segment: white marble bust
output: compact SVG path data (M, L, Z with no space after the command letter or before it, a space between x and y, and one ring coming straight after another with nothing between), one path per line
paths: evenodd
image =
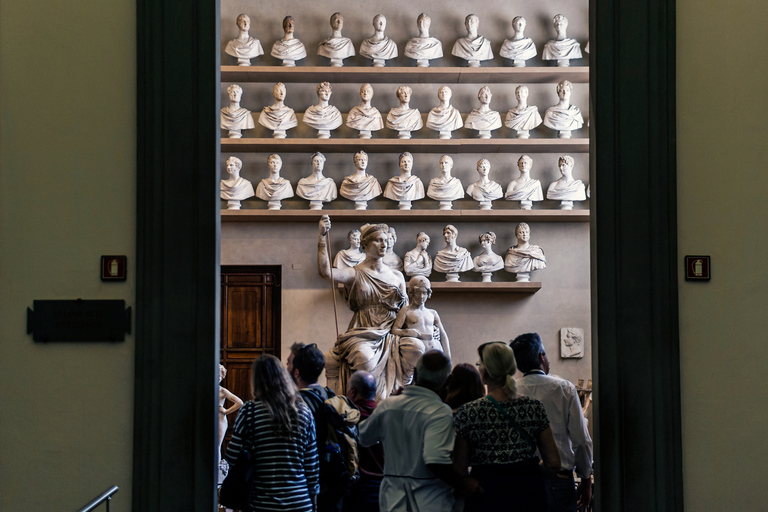
M250 59L257 57L264 54L264 52L259 40L249 36L250 23L250 17L245 14L240 14L235 21L239 31L238 37L228 42L225 48L225 53L236 58L239 66L248 66L251 64Z
M346 125L351 128L359 131L359 138L364 139L371 139L371 132L380 130L385 126L379 110L370 104L374 94L373 87L367 83L362 85L360 91L361 105L353 107L347 116Z
M520 172L519 176L509 184L506 191L505 198L510 201L515 200L520 201L520 208L524 210L530 210L532 206L532 201L543 201L543 196L540 181L531 178L530 173L533 161L531 157L527 155L522 155L518 160L517 164Z
M429 112L426 125L428 128L439 132L439 139L451 139L451 132L459 129L464 125L459 111L450 104L452 93L451 89L447 86L441 86L438 91L438 97L440 104Z
M461 182L457 177L452 177L451 173L453 166L453 158L447 155L444 155L440 158L439 163L441 175L430 180L427 195L431 198L440 202L439 207L442 210L452 210L452 201L464 198L465 192Z
M516 281L521 282L530 282L530 272L537 270L546 268L546 260L542 249L538 246L530 244L530 226L526 223L520 222L515 229L515 235L517 239L517 244L509 248L504 264L505 271L516 274Z
M331 66L338 67L343 66L343 59L355 56L355 50L351 39L342 36L341 31L343 27L344 19L340 12L335 12L330 19L330 23L332 30L332 35L321 42L318 47L318 55L329 58Z
M573 201L582 201L586 200L585 185L581 180L574 179L573 174L574 160L570 155L560 156L558 163L558 167L562 177L549 185L547 193L547 199L556 200L561 200L560 210L569 210L573 208Z
M480 66L480 61L490 60L493 59L493 54L490 41L477 33L479 25L479 17L474 14L470 14L465 19L465 25L467 32L467 36L459 39L455 42L451 54L467 61L469 67L476 67Z
M228 210L239 210L241 205L241 201L249 198L255 195L251 182L239 176L242 168L242 162L239 158L232 156L226 160L226 169L229 175L229 180L221 180L220 185L220 191L221 199L228 200Z
M348 234L349 248L340 250L335 256L333 266L336 268L353 267L365 260L366 255L361 248L361 232L357 229L352 229Z
M492 273L504 268L504 261L502 257L494 252L492 247L496 242L496 234L491 231L482 233L479 237L479 241L483 250L484 251L473 259L474 266L473 271L482 273L482 282L491 282Z
M527 101L529 93L527 86L520 85L515 88L515 95L518 102L517 106L508 111L505 122L506 126L516 131L517 138L526 139L530 137L530 130L532 130L542 123L542 119L536 106L528 106Z
M282 65L290 67L295 66L295 61L303 59L308 55L302 42L298 39L294 37L295 26L295 22L292 16L286 16L283 21L284 37L274 43L271 51L271 55L276 58L282 60Z
M397 241L397 234L395 228L389 225L387 236L387 245L385 253L382 259L383 264L395 270L402 272L404 268L403 260L394 252L394 247Z
M510 39L505 40L500 50L500 55L505 58L512 60L515 67L525 67L526 63L525 61L531 59L537 55L537 50L535 45L531 38L525 38L524 33L526 25L526 20L521 16L517 16L512 21L512 26L514 30L514 36Z
M557 93L559 100L557 104L547 109L543 121L544 125L554 130L558 131L558 138L571 138L571 132L582 128L584 121L579 108L570 104L570 99L573 89L572 83L566 79L557 84Z
M229 106L221 109L220 120L222 130L228 130L228 138L241 138L243 129L253 129L255 125L252 115L250 111L240 106L243 90L239 85L233 84L227 87L227 92L230 102Z
M318 138L323 139L330 138L330 131L339 127L342 123L342 117L340 112L335 106L329 105L329 100L332 94L332 89L329 82L323 82L317 85L316 90L319 102L318 105L311 106L306 109L303 118L303 122L312 128L318 129Z
M272 94L275 101L272 106L267 106L263 108L258 120L259 124L273 131L273 138L285 138L287 129L296 127L298 123L294 110L286 106L284 102L286 95L286 86L282 83L278 82L273 88Z
M407 42L404 53L407 57L417 60L417 67L428 67L430 60L438 59L443 57L442 43L437 39L429 36L429 31L431 24L431 18L425 13L421 13L417 19L417 25L419 32L419 36L411 39Z
M470 129L478 131L478 138L485 139L491 138L491 131L498 129L502 126L501 118L498 112L490 109L490 102L492 98L492 94L488 86L483 86L478 93L478 99L481 103L480 107L471 111L464 124L464 127Z
M549 41L545 44L542 55L543 60L556 60L558 66L565 67L570 66L570 59L580 59L582 56L580 45L575 39L567 38L567 32L568 20L563 14L558 14L553 18L553 23L556 33L555 39Z
M386 19L382 14L377 14L373 19L374 34L369 38L364 40L361 44L359 52L362 56L372 60L375 67L385 67L386 61L398 57L398 51L395 42L383 34L386 27Z
M401 172L399 176L395 176L389 179L384 190L384 197L399 202L398 209L405 210L410 210L412 201L422 199L425 195L423 183L416 175L412 174L413 162L413 155L409 152L403 152L399 158L399 165Z
M468 250L457 245L456 240L458 235L458 231L454 225L446 225L443 230L443 234L446 246L438 252L434 260L433 266L434 270L446 274L446 281L451 282L459 282L459 273L468 271L475 267L471 256Z
M321 210L324 202L329 202L337 198L337 188L335 183L332 178L323 175L323 170L326 158L322 153L316 152L311 157L312 171L312 175L300 179L296 188L296 194L303 199L310 201L310 209L315 210Z
M355 173L344 178L340 188L340 194L344 197L355 202L355 210L363 210L367 209L367 201L381 195L382 191L378 182L374 176L367 174L366 170L368 163L368 155L363 151L358 151L354 156Z
M396 95L400 103L399 107L391 109L387 116L386 125L389 128L398 131L398 138L403 139L410 139L412 131L417 131L423 127L423 124L420 111L414 108L410 108L410 100L412 93L412 89L408 86L404 85L397 88Z
M490 210L492 207L492 201L500 198L504 195L501 186L496 182L489 180L489 176L491 165L487 159L483 158L477 162L477 172L480 178L477 182L470 184L465 192L479 202L479 208L485 210Z
M280 156L276 154L271 154L268 158L268 164L270 175L269 177L261 180L256 190L256 196L261 199L268 202L268 208L271 210L279 210L281 207L281 200L293 197L294 193L292 186L288 180L280 176L280 172L282 165L282 160Z
M411 276L421 276L428 277L431 273L433 265L432 260L427 251L430 241L430 237L424 232L417 233L417 243L415 248L405 254L404 261L404 270L406 275Z

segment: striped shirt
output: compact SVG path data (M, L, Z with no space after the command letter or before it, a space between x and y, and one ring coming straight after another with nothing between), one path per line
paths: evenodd
M227 449L226 458L229 463L233 464L244 446L255 455L256 463L256 473L253 492L251 496L250 510L301 511L311 512L312 508L310 496L318 493L319 461L317 451L314 419L304 403L299 404L299 424L294 426L293 434L290 438L280 435L273 426L266 406L257 400L246 403L240 410L234 426L232 437Z

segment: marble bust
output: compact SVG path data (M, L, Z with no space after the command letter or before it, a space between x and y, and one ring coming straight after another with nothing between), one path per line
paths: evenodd
M386 19L382 14L377 14L373 19L374 34L369 38L364 40L361 44L359 51L360 55L372 60L375 67L381 67L385 66L386 60L395 59L398 55L397 45L388 37L383 34L386 27Z
M530 236L530 226L526 223L520 222L515 229L515 235L518 243L510 248L504 262L504 267L506 271L516 274L516 281L521 282L530 282L530 272L537 270L546 268L546 260L542 249L538 246L529 244Z
M353 267L365 260L366 254L361 248L361 232L357 229L352 229L348 234L349 248L340 250L335 256L333 266L336 268L349 267Z
M312 128L318 129L318 138L323 139L330 138L330 131L339 127L342 123L342 117L340 112L335 106L329 105L329 100L332 94L332 88L329 82L323 82L317 85L316 92L319 100L318 105L314 105L307 108L303 117L303 122Z
M553 18L553 23L556 33L555 39L548 41L545 45L542 54L543 60L557 60L557 66L566 67L570 65L570 60L582 58L580 44L575 39L567 38L567 32L568 20L563 14L558 14Z
M473 183L468 186L466 191L469 196L479 202L479 208L483 210L490 210L492 207L492 201L501 198L503 194L501 186L488 178L491 166L489 161L484 158L477 161L477 172L480 178L477 182Z
M295 22L292 16L286 16L283 21L284 37L274 43L271 51L271 55L276 58L282 60L282 66L295 67L295 61L303 59L307 56L306 50L302 42L294 37L295 26Z
M300 197L310 201L310 209L315 210L319 210L323 208L323 203L332 201L337 198L337 188L335 183L332 178L323 175L323 170L326 158L322 153L316 152L311 157L312 171L312 175L300 179L296 188L296 194Z
M467 32L467 36L459 39L455 42L451 54L467 61L469 67L476 67L480 66L480 61L490 60L493 59L493 55L490 41L477 33L479 25L479 17L474 14L470 14L465 19L465 25Z
M438 91L438 97L440 104L429 112L426 125L428 128L439 132L439 139L451 139L451 132L460 129L463 125L461 115L457 109L450 105L450 100L452 96L452 90L447 86L441 86Z
M232 156L226 160L226 169L229 175L229 180L221 180L220 185L220 191L221 199L228 200L228 210L239 210L241 205L241 200L247 199L255 195L251 182L239 176L242 168L242 162L239 158Z
M570 99L573 89L572 83L566 79L557 84L557 93L559 100L557 104L548 108L545 114L543 122L545 126L558 131L558 138L571 138L571 131L581 129L584 121L579 108L570 104Z
M225 53L236 58L239 66L250 66L250 60L264 54L264 52L259 40L249 36L250 23L250 17L245 14L240 14L235 21L239 31L238 37L228 42L225 48Z
M394 253L394 247L397 241L397 236L395 228L389 225L387 236L387 245L385 253L382 259L382 263L394 270L402 272L404 268L403 261L398 255Z
M292 186L288 180L280 176L280 172L282 165L282 160L280 156L276 154L271 154L268 158L268 164L270 175L269 177L261 180L256 190L256 196L261 199L268 202L268 209L273 210L279 210L281 207L281 200L293 197L294 193Z
M390 178L387 183L384 192L384 197L392 200L399 201L398 209L402 210L410 210L412 201L421 199L425 196L423 183L416 175L412 174L413 160L413 155L409 152L403 152L399 158L399 166L401 170L400 175Z
M573 178L573 169L575 161L570 155L560 156L558 163L558 167L562 177L549 185L547 193L547 199L557 200L561 200L560 210L571 210L573 207L573 201L582 201L586 200L585 186L581 180L577 180Z
M430 241L430 237L424 232L417 233L417 240L416 247L405 254L404 261L404 270L406 275L411 276L421 276L428 277L431 273L433 264L430 256L427 251Z
M512 181L508 186L506 191L505 198L510 201L515 200L520 201L520 209L527 210L531 209L533 201L542 201L543 197L541 185L539 181L531 178L530 173L533 161L531 157L527 155L522 155L518 160L517 164L520 172L519 177Z
M516 131L517 138L526 139L530 137L530 130L532 130L542 123L542 119L536 106L528 106L527 101L529 91L527 87L523 85L518 85L515 90L515 95L518 102L518 105L508 111L505 122L506 126Z
M344 178L340 188L340 194L344 197L355 202L355 210L363 210L367 209L367 201L381 195L382 191L380 186L375 177L366 173L366 169L368 164L368 156L364 151L360 151L355 154L353 159L355 168L355 173Z
M463 186L460 180L456 177L452 177L451 173L453 166L453 158L447 155L444 155L440 158L439 163L441 175L430 180L427 195L431 198L440 202L438 207L442 210L452 210L452 201L464 198L465 194Z
M384 125L381 115L378 109L372 106L371 103L374 93L372 86L368 83L361 85L360 96L362 101L361 105L353 107L347 116L346 125L351 128L359 131L359 138L364 139L371 139L371 131L377 131L382 129Z
M230 105L221 109L220 119L222 130L228 130L228 138L241 138L243 129L253 129L255 125L252 115L250 111L240 106L240 102L243 90L239 85L233 84L227 87L227 92L230 101Z
M492 247L496 242L496 233L489 231L482 233L479 237L479 241L483 250L484 251L473 259L474 268L472 269L476 272L480 272L482 276L482 282L491 282L492 273L504 268L504 262L502 257L494 252Z
M343 66L343 59L355 56L355 50L351 39L342 36L341 31L343 27L344 19L340 12L335 12L330 19L330 25L332 29L332 35L321 42L318 47L318 55L329 58L331 66L338 67Z
M471 111L464 124L464 127L470 129L478 131L478 138L485 139L491 138L491 131L498 129L502 126L501 119L499 113L490 109L489 105L492 98L492 94L488 86L483 86L478 93L478 100L482 103L480 107Z
M472 258L468 250L457 245L456 240L458 235L458 231L454 225L446 225L443 230L443 234L446 246L438 252L434 260L433 269L439 272L446 273L446 282L459 282L459 273L471 270L474 266Z
M425 13L421 13L417 19L417 25L419 32L419 36L411 39L407 42L404 53L407 57L417 60L417 67L428 67L430 60L443 58L442 44L439 40L429 35L429 31L431 24L431 18Z
M525 67L526 63L525 61L531 59L537 55L537 50L535 45L531 38L525 38L524 33L526 25L526 20L522 16L518 16L512 19L512 26L514 30L514 35L512 39L505 40L500 50L500 55L505 58L512 60L514 67Z
M414 108L410 108L410 100L412 93L412 89L408 86L404 85L397 88L396 95L400 103L399 107L391 109L387 116L386 125L389 128L398 131L398 138L403 139L411 139L411 131L419 131L423 126L420 110Z
M286 106L284 102L286 95L286 86L279 82L273 88L272 94L275 101L272 106L267 106L263 108L258 120L259 124L273 131L273 138L285 138L287 129L296 127L298 123L294 110Z

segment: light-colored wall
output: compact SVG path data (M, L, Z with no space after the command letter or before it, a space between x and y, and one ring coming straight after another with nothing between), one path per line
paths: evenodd
M3 0L0 9L0 256L0 477L0 510L75 510L115 483L121 488L113 500L114 510L130 510L133 427L133 336L122 343L34 343L26 331L26 310L37 299L123 299L133 307L135 264L135 3L129 0L62 2L32 2ZM103 284L99 278L100 255L123 254L128 255L128 282Z

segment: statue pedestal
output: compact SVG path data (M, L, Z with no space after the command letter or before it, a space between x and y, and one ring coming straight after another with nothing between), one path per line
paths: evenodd
M239 200L228 200L227 203L227 209L230 210L240 210L241 208L241 201Z
M282 61L282 66L289 67L295 67L295 60L287 59L286 59Z
M281 201L277 200L278 201L268 201L268 209L271 210L280 210L281 208Z
M410 201L399 201L398 208L400 210L411 210L412 208L412 202Z
M241 130L237 129L231 129L233 130L229 130L228 135L229 138L241 138L242 136Z
M286 138L286 131L284 130L274 130L273 133L273 138L279 139L283 139Z
M355 201L355 210L367 210L367 201Z
M451 131L449 130L447 131L439 131L439 139L451 139Z
M442 210L452 210L452 201L440 201L439 204L439 209Z
M526 65L526 64L525 60L519 59L514 59L513 62L513 67L525 67Z
M330 130L319 129L318 132L317 138L322 139L329 139L330 137Z
M238 58L238 66L250 66L250 58Z
M427 59L417 59L416 64L417 67L429 67L429 60Z
M480 130L478 133L478 138L481 139L490 139L491 137L491 131L489 130Z
M459 276L458 272L451 272L446 274L446 282L459 282Z
M309 209L312 210L322 210L323 208L323 202L320 200L311 200L309 204Z
M330 58L330 65L333 67L342 67L343 65L343 59L341 58Z
M562 130L558 131L558 138L565 139L570 139L571 137L571 131L569 130Z
M387 60L383 59L374 58L373 61L373 67L385 67L386 61Z
M362 139L371 139L371 131L369 130L360 130L359 133L359 138Z
M411 137L411 132L409 131L399 131L398 134L398 138L401 139L410 139Z
M468 67L480 67L480 61L478 60L468 60L467 62Z
M482 272L481 274L482 278L482 282L492 282L491 276L492 278L492 272Z
M560 204L560 210L572 210L573 208L573 201L567 200L563 200Z
M532 208L532 201L528 200L521 200L520 203L520 209L523 210L531 210Z
M557 62L557 66L560 67L568 67L570 66L569 59L558 59Z
M516 273L516 282L530 282L530 272L518 272L520 273Z
M479 201L479 209L484 210L491 210L492 208L492 202L490 201Z
M517 138L522 139L529 139L530 135L529 131L527 130L520 130L522 131L517 131L517 135L516 133Z

